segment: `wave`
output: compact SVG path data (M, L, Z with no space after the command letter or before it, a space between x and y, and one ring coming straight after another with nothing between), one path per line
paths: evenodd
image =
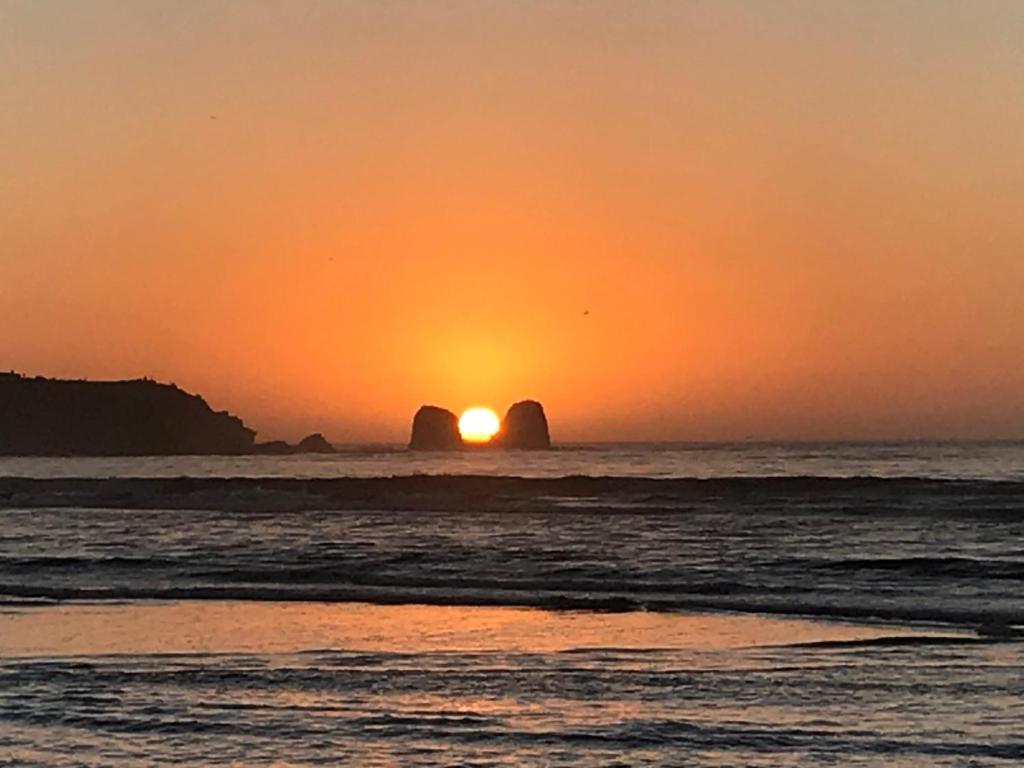
M558 478L470 475L408 475L370 478L347 477L324 479L260 478L77 478L41 479L17 477L0 478L0 509L48 508L258 511L276 512L322 510L545 512L666 512L724 506L815 513L825 510L856 514L947 515L1024 520L1024 481L857 477L744 477L679 479L594 476L569 476Z
M1019 545L1024 519L1024 481L797 477L689 479L594 477L529 478L468 475L410 476L320 479L172 478L46 479L0 478L0 509L6 509L0 535L0 602L10 606L63 601L158 600L252 600L531 607L552 610L621 611L730 611L980 627L1024 624L1024 554Z
M959 635L953 636L931 635L902 635L850 640L833 640L792 643L774 647L814 650L855 650L879 648L916 648L934 646L954 646L990 644L1020 639L1020 635L1011 632L1005 637L992 636L980 631L978 635Z
M929 578L957 577L967 579L978 578L1002 580L1024 580L1024 561L1015 560L953 556L910 556L912 557L823 559L797 558L783 562L795 567L805 567L816 571L897 573L901 576Z
M213 586L165 586L157 585L90 587L0 584L0 605L17 608L31 603L157 601L221 601L358 603L382 605L420 605L476 607L515 607L557 611L682 613L696 611L727 612L798 616L829 620L845 620L933 626L956 626L977 629L987 637L1020 637L1017 627L1024 627L1024 610L1019 603L973 607L951 606L938 601L867 603L858 600L844 601L833 596L764 594L720 595L694 593L655 596L608 593L600 594L512 589L473 590L434 585L411 588L360 586L217 585Z

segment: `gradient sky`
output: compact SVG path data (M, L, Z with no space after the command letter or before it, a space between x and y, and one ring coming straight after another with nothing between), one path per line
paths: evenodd
M177 383L240 415L266 439L320 430L336 441L403 440L418 404L505 406L525 396L545 402L555 439L789 439L1024 436L1024 2L919 0L636 2L301 2L0 0L0 369L92 379L148 376Z

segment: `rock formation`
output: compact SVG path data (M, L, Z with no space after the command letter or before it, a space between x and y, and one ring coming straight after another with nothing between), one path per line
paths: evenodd
M297 445L295 449L296 453L334 453L336 449L319 433L314 433L302 439Z
M328 454L336 452L332 444L327 441L321 433L315 433L303 438L298 444L293 445L283 440L277 440L255 444L252 449L252 453L267 455L286 455L308 453Z
M516 403L509 408L502 423L502 428L497 439L498 443L504 447L520 449L547 449L551 447L548 423L542 406L538 401L527 400Z
M423 405L416 413L413 421L411 437L409 444L410 450L450 450L462 448L463 444L458 427L458 420L455 414L446 409L429 405Z
M0 455L161 455L184 454L239 454L252 452L255 433L239 419L225 412L214 412L201 397L186 392L173 385L161 384L149 379L101 382L32 378L10 373L0 375Z
M462 440L458 427L458 417L452 412L436 406L422 406L415 414L409 448L413 450L453 450L472 447L476 449L497 448L532 449L550 449L551 443L547 419L542 405L538 401L526 400L514 404L508 409L499 432L491 442L470 446Z

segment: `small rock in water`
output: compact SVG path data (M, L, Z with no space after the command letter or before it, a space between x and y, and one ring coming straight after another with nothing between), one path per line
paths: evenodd
M303 453L331 453L335 452L333 445L326 440L322 434L318 433L314 433L301 440L296 447L296 452Z

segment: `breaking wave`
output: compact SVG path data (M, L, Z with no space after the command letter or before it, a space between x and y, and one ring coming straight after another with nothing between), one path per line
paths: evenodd
M0 508L63 507L87 508L250 511L360 510L463 511L679 511L726 505L736 508L797 509L813 514L820 509L840 510L854 514L988 515L1024 518L1024 481L859 477L797 477L663 478L574 476L544 478L480 475L411 475L386 477L290 478L0 478Z

